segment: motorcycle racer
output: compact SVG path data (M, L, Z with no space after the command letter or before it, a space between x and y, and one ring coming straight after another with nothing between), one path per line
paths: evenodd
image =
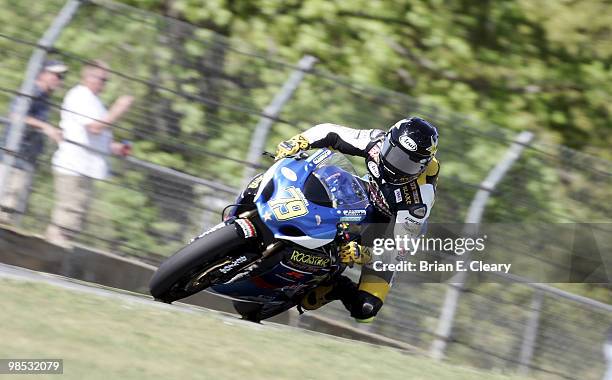
M438 143L438 132L435 126L421 118L412 117L397 121L387 132L379 129L361 130L329 123L319 124L279 144L276 153L276 160L295 154L302 150L328 147L348 155L364 157L369 177L368 193L375 210L375 223L382 223L389 226L394 235L405 235L409 238L417 238L422 232L433 206L440 164L435 157ZM330 284L323 284L307 293L302 300L301 307L307 310L314 310L333 300L340 300L355 319L360 322L371 322L382 306L392 282L393 272L375 271L372 265L369 247L353 241L338 248L342 262L359 264L363 267L358 285L345 276L338 276ZM400 259L396 252L387 252L381 257L385 264Z

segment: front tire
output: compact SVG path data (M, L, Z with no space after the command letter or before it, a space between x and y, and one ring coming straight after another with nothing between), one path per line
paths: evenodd
M231 260L243 253L248 247L242 236L238 232L235 224L229 224L201 237L180 250L161 264L150 281L150 293L155 299L168 303L190 296L210 286L215 280L213 275L207 275L208 271L213 272L217 268L226 264L228 260ZM202 275L201 283L195 280Z
M278 305L263 304L243 301L233 301L233 306L237 313L241 315L242 319L257 323L261 321L275 316L297 305L293 302L289 301L285 303Z

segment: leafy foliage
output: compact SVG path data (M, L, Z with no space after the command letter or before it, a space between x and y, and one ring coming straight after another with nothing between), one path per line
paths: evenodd
M284 56L296 61L303 54L313 54L321 60L320 66L360 82L378 85L416 96L421 100L512 128L533 130L566 145L609 156L610 132L610 112L612 47L609 43L612 10L608 2L596 0L539 3L525 0L485 1L405 1L399 2L369 1L253 1L245 2L190 0L160 1L132 1L128 3L181 18L229 36L243 38L261 49L280 52Z

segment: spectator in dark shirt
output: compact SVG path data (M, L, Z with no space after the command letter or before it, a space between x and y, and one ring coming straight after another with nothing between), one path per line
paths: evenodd
M56 143L62 140L62 131L48 123L49 111L49 105L48 101L51 94L63 84L63 79L68 70L67 66L58 60L49 60L43 63L43 67L36 79L32 100L25 119L26 126L18 152L17 158L8 178L9 178L3 197L0 201L0 205L6 210L0 211L0 222L13 223L17 220L17 213L23 212L23 203L26 190L31 184L32 173L39 155L44 151L45 141L48 137ZM13 112L15 102L12 103L11 112ZM9 127L6 131L8 136Z

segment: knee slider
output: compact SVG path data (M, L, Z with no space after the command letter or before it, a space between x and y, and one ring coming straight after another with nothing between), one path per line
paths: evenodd
M383 301L377 297L369 293L362 290L359 290L357 298L354 301L351 310L351 316L359 320L366 320L372 318L376 315L383 305Z

